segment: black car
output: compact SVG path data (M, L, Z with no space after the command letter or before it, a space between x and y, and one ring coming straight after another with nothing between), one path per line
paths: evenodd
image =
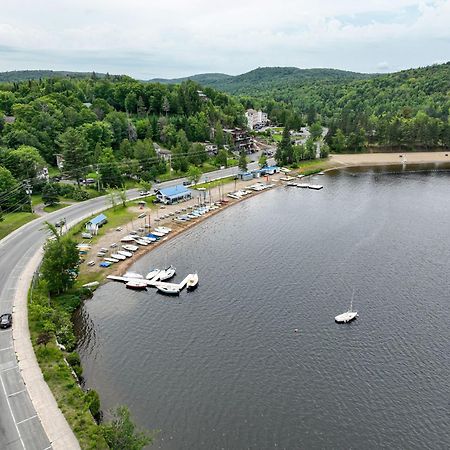
M192 184L192 182L188 180L184 180L186 181L183 181L183 185L186 186L188 186Z
M57 227L58 228L62 227L66 224L66 220L67 219L63 218L59 220L55 223L56 228Z
M0 328L6 329L12 326L12 315L10 314L4 314L0 316Z

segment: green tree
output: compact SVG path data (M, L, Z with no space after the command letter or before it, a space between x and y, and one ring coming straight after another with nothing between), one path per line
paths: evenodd
M207 161L208 157L208 155L205 149L205 146L199 143L194 143L196 144L191 145L188 152L188 159L190 163L195 165L200 166L205 162Z
M267 156L265 154L261 154L261 156L259 158L258 163L260 167L261 168L266 166L267 164Z
M60 137L58 143L61 149L64 159L64 171L68 173L71 177L76 179L79 188L80 186L80 178L84 178L87 171L87 166L89 159L89 149L88 142L83 132L73 128L68 128Z
M109 447L113 450L140 450L144 447L152 442L153 438L148 432L138 431L132 420L128 408L124 406L118 406L112 413L112 420L101 426L103 435Z
M217 165L220 167L226 167L228 166L227 161L227 156L228 158L227 151L224 149L220 149L218 152L216 159Z
M294 157L293 147L291 141L290 131L288 127L284 127L282 135L282 138L277 147L277 152L276 150L275 158L278 164L284 165L293 163Z
M42 199L43 201L46 206L52 206L59 203L59 199L57 187L52 183L47 183L44 187L42 191Z
M99 172L103 186L107 188L114 188L119 187L123 184L121 171L115 158L113 152L112 148L106 148L102 150L101 155L99 159Z
M247 157L245 151L242 150L239 155L238 165L239 169L243 172L247 172Z
M310 133L311 137L314 141L318 139L322 136L322 127L320 123L321 122L314 122L309 128Z
M225 143L225 139L222 126L220 122L218 121L215 126L214 139L215 144L217 145L219 149L223 148L223 147Z
M53 294L58 294L63 292L73 286L78 272L79 254L76 242L66 236L60 236L54 225L50 224L49 222L45 222L47 228L54 238L53 240L48 240L44 246L44 255L41 267L41 273L43 278L47 283L49 292Z
M42 169L45 163L38 150L34 147L26 145L22 145L18 148L10 151L8 156L9 158L9 163L7 167L10 169L12 174L18 179L32 179L36 177L38 171Z
M195 184L197 184L200 179L202 175L202 171L197 167L193 165L191 165L188 170L187 172L187 176L190 181Z
M334 152L339 153L343 153L346 149L346 140L345 136L343 132L339 127L336 131L335 135L332 137L331 142L331 148Z

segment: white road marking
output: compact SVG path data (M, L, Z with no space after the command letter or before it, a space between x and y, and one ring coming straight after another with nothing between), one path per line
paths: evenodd
M26 389L23 389L21 390L8 395L8 397L11 397L17 395L21 393L26 392Z
M20 369L19 368L18 366L15 366L13 367L1 370L0 373L1 373L12 370L16 369Z
M0 349L0 351L3 351L8 350L14 348L11 346L9 347L5 347L7 348Z
M0 375L0 380L2 387L10 412L11 416L13 419L19 438L24 449L26 448L25 446L17 424L11 406L9 399L7 395L4 383L2 378Z
M36 414L32 416L19 422L18 421L16 425L19 425L23 423L33 419L37 417L38 417L37 414Z

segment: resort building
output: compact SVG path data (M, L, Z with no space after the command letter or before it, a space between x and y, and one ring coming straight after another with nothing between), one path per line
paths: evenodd
M160 189L156 191L156 197L161 203L168 204L178 203L179 202L188 200L192 198L192 191L188 189L182 185L177 185L177 186L166 188Z
M250 130L261 128L263 126L267 125L268 121L268 117L266 112L260 111L262 110L257 111L253 109L249 109L245 112L245 116L247 119L247 125Z
M223 129L224 133L229 136L229 141L232 145L231 146L233 151L240 152L243 150L247 153L251 153L254 152L254 148L253 141L251 137L247 131L239 128L232 129Z

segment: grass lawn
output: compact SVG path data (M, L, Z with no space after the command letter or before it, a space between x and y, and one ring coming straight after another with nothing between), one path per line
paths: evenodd
M220 185L229 183L233 182L235 177L233 176L231 177L229 177L218 180L215 180L210 182L199 184L194 187L195 189L200 188L207 188L205 189L213 188Z
M38 217L36 214L24 212L17 212L15 213L11 213L4 216L4 220L0 222L0 240L6 236L13 231L30 221Z
M31 196L31 202L33 207L42 203L43 203L42 198L43 197L39 194L34 194L32 195Z
M56 211L63 208L67 206L69 206L69 204L65 203L60 203L50 206L45 206L43 209L44 211L48 213Z

